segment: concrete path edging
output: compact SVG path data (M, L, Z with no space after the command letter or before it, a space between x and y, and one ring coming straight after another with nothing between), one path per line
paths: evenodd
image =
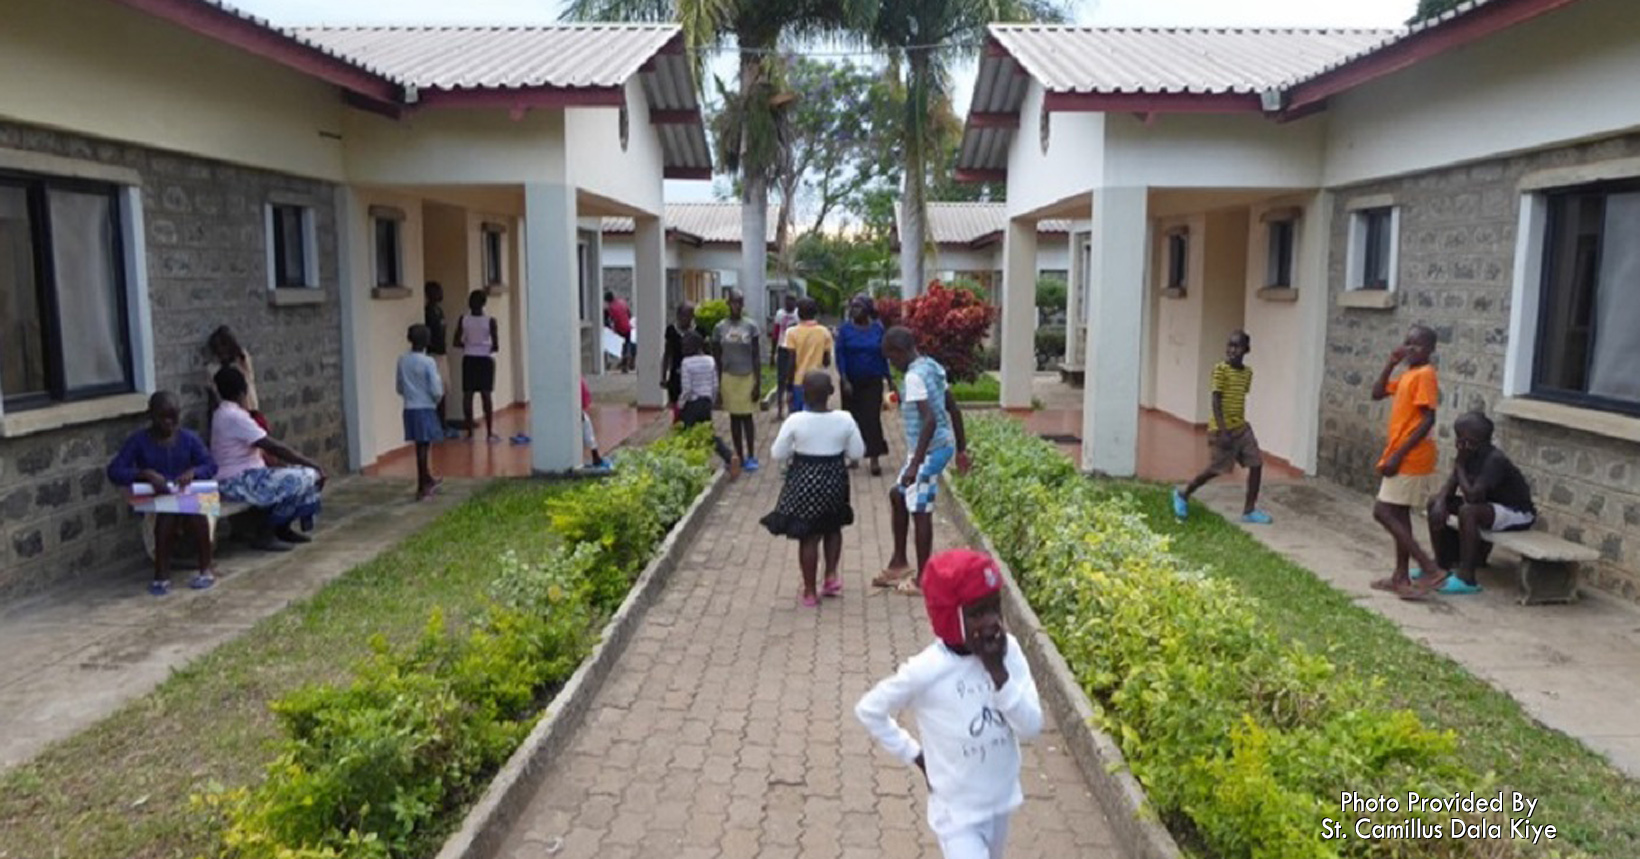
M587 710L649 608L654 603L705 520L707 509L718 500L726 483L726 472L719 471L657 548L656 552L602 632L597 646L548 705L534 729L493 778L488 788L468 813L459 829L445 842L436 859L488 859L498 851L508 826L528 803L540 774L565 746L585 718Z
M995 559L1004 576L1004 611L1009 627L1025 650L1040 693L1058 723L1067 746L1111 824L1111 830L1129 859L1181 859L1184 854L1168 831L1159 821L1143 789L1127 766L1125 757L1112 738L1095 725L1093 706L1017 584L1013 572L985 534L975 524L966 500L948 479L945 486L954 500L952 519L967 539Z

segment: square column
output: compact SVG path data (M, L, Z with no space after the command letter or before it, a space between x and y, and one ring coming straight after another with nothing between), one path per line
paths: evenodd
M1295 273L1301 284L1298 302L1302 328L1301 343L1296 354L1307 356L1325 356L1330 302L1328 285L1331 232L1327 227L1332 213L1333 195L1322 190L1313 196L1300 222L1298 256ZM1290 463L1310 475L1316 475L1319 461L1320 412L1324 379L1325 361L1317 359L1297 362L1298 391L1292 417L1294 448ZM1516 313L1521 313L1517 302Z
M1137 459L1142 332L1145 320L1145 260L1148 190L1143 187L1103 188L1095 194L1089 261L1089 286L1085 311L1087 341L1083 414L1082 469L1115 477L1135 476Z
M666 307L665 230L659 217L636 217L634 236L633 307L638 337L636 358L637 380L636 402L638 406L658 408L665 406L665 391L660 385L664 346L664 331L673 316Z
M532 470L537 473L565 473L582 465L579 379L581 371L580 320L574 310L578 305L577 203L575 187L560 184L533 183L524 185L526 220L524 238L527 273L527 315L526 338L516 347L524 350L528 378Z
M1001 403L1004 408L1029 409L1032 402L1032 380L1035 369L1034 337L1036 316L1035 305L1037 258L1037 226L1035 220L1009 219L1005 234L1003 282L1002 286Z

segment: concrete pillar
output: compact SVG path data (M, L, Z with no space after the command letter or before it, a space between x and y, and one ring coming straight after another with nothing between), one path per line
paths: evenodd
M635 219L633 289L633 312L638 322L637 365L637 405L645 407L661 407L665 405L665 391L660 386L665 329L672 316L666 305L665 231L660 217L639 217Z
M1137 457L1142 330L1144 324L1146 231L1148 190L1143 187L1104 188L1095 193L1089 264L1090 279L1086 315L1087 336L1081 467L1085 470L1117 477L1135 476Z
M1296 354L1316 358L1297 362L1298 395L1292 417L1294 447L1291 465L1313 476L1317 470L1324 364L1320 357L1325 355L1330 300L1329 267L1333 195L1323 191L1315 194L1300 221L1294 274L1299 286L1298 303L1302 329L1302 341Z
M564 473L582 465L579 379L581 370L580 329L577 308L579 283L577 276L576 192L573 186L548 183L525 184L527 285L527 340L521 343L528 367L532 469L537 473Z
M351 187L339 186L335 191L338 286L341 307L344 422L346 427L347 463L350 472L364 468L364 417L374 405L372 395L379 386L364 383L372 377L368 359L370 350L360 345L369 342L364 328L368 320L367 306L369 292L363 279L357 276L356 255L362 255L370 245L366 230L367 222L362 213L364 209Z
M1086 233L1072 231L1070 238L1070 263L1065 322L1066 332L1066 347L1064 361L1069 366L1080 366L1083 362L1082 358L1085 344L1083 301L1079 294L1087 276L1084 250Z
M1037 226L1035 220L1009 219L1005 234L1002 298L1001 377L1001 403L1004 408L1030 409L1032 401L1032 380L1035 368L1034 336L1035 322L1035 281L1037 265Z

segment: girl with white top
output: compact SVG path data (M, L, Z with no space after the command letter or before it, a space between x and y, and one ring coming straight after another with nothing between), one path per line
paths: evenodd
M927 818L946 859L1002 859L1011 816L1023 803L1019 741L1039 735L1043 719L1038 691L1017 639L1006 632L1001 609L1001 574L993 559L983 553L961 548L933 556L923 570L922 587L928 615L937 640L866 694L854 708L857 717L886 751L923 771L929 786ZM894 713L908 708L914 713L920 742L895 721Z
M842 547L841 530L854 522L847 463L864 457L866 445L851 414L830 411L828 401L833 383L825 371L809 372L803 380L806 411L794 413L782 424L771 453L775 461L791 460L776 509L760 521L773 534L799 540L799 558L803 581L802 606L818 607L820 595L837 598L843 592L838 570ZM824 543L826 571L823 587L817 592L816 583L819 549Z
M245 405L248 394L247 381L235 367L224 367L215 375L214 383L221 400L211 419L211 454L218 467L216 475L222 497L265 509L272 534L261 534L255 547L272 551L288 551L294 545L312 540L291 527L298 524L303 531L311 531L321 506L321 493L327 477L319 464L268 435L252 419ZM268 468L261 455L265 452L294 467Z
M482 290L473 290L469 297L469 313L459 317L454 343L456 347L463 350L462 373L462 384L464 395L464 413L469 439L473 439L476 428L473 413L473 394L478 394L482 401L488 442L495 443L500 441L493 428L493 393L496 368L496 354L499 348L498 322L484 313L488 295Z

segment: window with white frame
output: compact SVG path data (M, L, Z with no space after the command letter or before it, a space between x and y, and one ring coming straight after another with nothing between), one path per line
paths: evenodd
M481 230L482 244L483 277L485 286L503 286L506 281L506 235L504 227L496 224L485 224Z
M1348 251L1349 265L1349 277L1347 287L1352 290L1394 290L1396 283L1395 272L1398 247L1398 212L1392 205L1360 209L1352 212Z
M1166 236L1166 274L1165 289L1184 291L1188 285L1189 259L1190 252L1189 243L1189 231L1185 228L1177 228L1168 232Z
M275 289L318 288L316 238L312 207L289 203L274 202L266 206L270 287Z
M0 392L6 412L135 391L135 380L126 250L131 214L120 185L37 175L0 173Z
M400 210L383 207L372 207L370 211L372 223L373 261L373 283L377 289L395 289L404 287L403 266L403 227L404 215Z
M1271 220L1266 223L1267 245L1265 288L1290 288L1293 284L1294 259L1296 247L1297 221L1295 217L1287 216Z
M1529 388L1534 396L1592 408L1640 415L1640 179L1556 190L1545 194L1542 265L1535 320L1524 320L1536 329Z

